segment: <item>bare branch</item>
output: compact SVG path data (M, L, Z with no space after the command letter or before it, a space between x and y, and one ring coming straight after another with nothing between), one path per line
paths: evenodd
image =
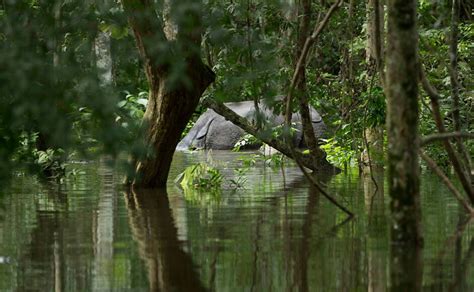
M305 176L318 190L325 197L332 203L335 205L344 212L350 217L354 217L354 213L353 213L325 191L323 187L317 182L315 178L308 173L308 172L303 166L302 162L298 160L298 155L294 155L296 154L294 149L290 147L290 149L293 154L294 159L298 166L301 170Z
M440 141L447 139L463 137L464 138L470 139L474 139L474 133L456 132L453 132L449 133L445 133L433 134L423 137L421 137L421 146L425 146L433 142Z

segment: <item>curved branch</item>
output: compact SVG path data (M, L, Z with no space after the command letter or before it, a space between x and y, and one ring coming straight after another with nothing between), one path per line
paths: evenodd
M453 132L449 133L441 133L428 135L424 137L421 137L421 147L426 146L426 145L437 141L441 141L446 139L457 138L461 138L459 137L470 139L474 139L474 133L456 132Z
M469 204L462 196L460 193L445 174L443 172L436 163L436 162L427 155L422 151L419 152L421 158L426 162L428 166L442 181L452 193L458 201L465 209L467 212L471 214L471 216L474 216L474 210Z
M342 2L342 0L338 0L331 6L323 19L315 28L311 36L307 38L303 47L300 57L299 57L289 90L288 96L286 98L286 119L287 123L291 123L291 99L298 81L301 69L303 70L310 48L317 39L329 21L330 18L334 12L340 5Z

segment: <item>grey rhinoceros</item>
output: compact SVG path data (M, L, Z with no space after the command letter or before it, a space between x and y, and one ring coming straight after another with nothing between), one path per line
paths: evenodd
M233 148L237 142L239 142L245 134L243 130L211 109L209 109L201 115L187 135L183 138L177 146L177 150L200 149L229 150ZM225 103L225 105L239 115L246 118L253 123L256 115L255 106L253 101L244 101L238 102ZM270 107L262 102L259 102L259 110L267 125L271 127L275 127L284 123L284 117L280 114L274 114ZM321 137L326 130L326 126L318 112L314 108L310 107L310 112L313 126L316 137ZM297 130L294 141L296 147L304 147L304 143L301 129L302 127L300 114L292 114L292 122ZM258 149L259 144L246 145L246 149Z

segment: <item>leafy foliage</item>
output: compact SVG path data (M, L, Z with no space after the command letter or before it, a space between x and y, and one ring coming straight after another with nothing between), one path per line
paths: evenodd
M180 183L183 188L187 188L191 187L193 188L205 190L216 189L220 188L222 183L223 177L219 170L205 163L197 163L199 164L192 165L188 167L177 177L176 181Z
M147 101L147 83L133 35L121 6L117 1L102 2L86 1L43 1L15 0L0 2L0 150L0 176L10 173L14 166L39 162L34 150L52 153L76 151L83 156L100 153L118 154L122 152L137 154L146 152L141 136L142 119ZM202 56L217 75L217 80L205 94L221 101L262 100L276 109L281 108L281 101L274 97L285 94L293 73L296 57L295 46L298 28L301 20L295 1L205 0ZM385 98L377 74L373 74L366 60L366 3L356 1L343 4L334 15L311 52L306 69L306 79L310 102L321 114L330 129L323 148L332 162L338 164L352 163L363 151L363 129L385 125ZM449 131L453 129L451 85L449 74L449 62L450 4L424 0L419 2L418 17L420 40L420 56L430 79L442 95L441 108ZM459 71L462 131L473 132L473 73L474 25L464 3L459 29L458 62ZM112 79L110 85L101 81L102 68L96 65L100 57L95 49L97 37L102 34L109 36ZM429 110L422 106L420 131L424 136L436 132ZM440 164L446 164L446 155L440 144L433 144L426 149ZM312 1L312 10L316 13L311 25L328 9L326 1ZM179 78L183 61L163 57L170 65L170 70ZM176 1L170 13L174 21L186 21ZM167 16L162 1L156 1L156 12L161 17ZM254 140L248 135L236 147L236 151ZM472 141L467 141L467 147L472 155L474 148ZM45 140L44 147L38 147L37 136ZM204 109L200 105L194 115L196 119ZM427 103L426 95L421 95L422 101Z

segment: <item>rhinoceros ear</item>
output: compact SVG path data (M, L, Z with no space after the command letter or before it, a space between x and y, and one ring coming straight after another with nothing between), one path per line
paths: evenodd
M207 121L207 123L200 129L196 135L196 140L200 140L206 137L210 126L214 119L215 118L212 118Z

